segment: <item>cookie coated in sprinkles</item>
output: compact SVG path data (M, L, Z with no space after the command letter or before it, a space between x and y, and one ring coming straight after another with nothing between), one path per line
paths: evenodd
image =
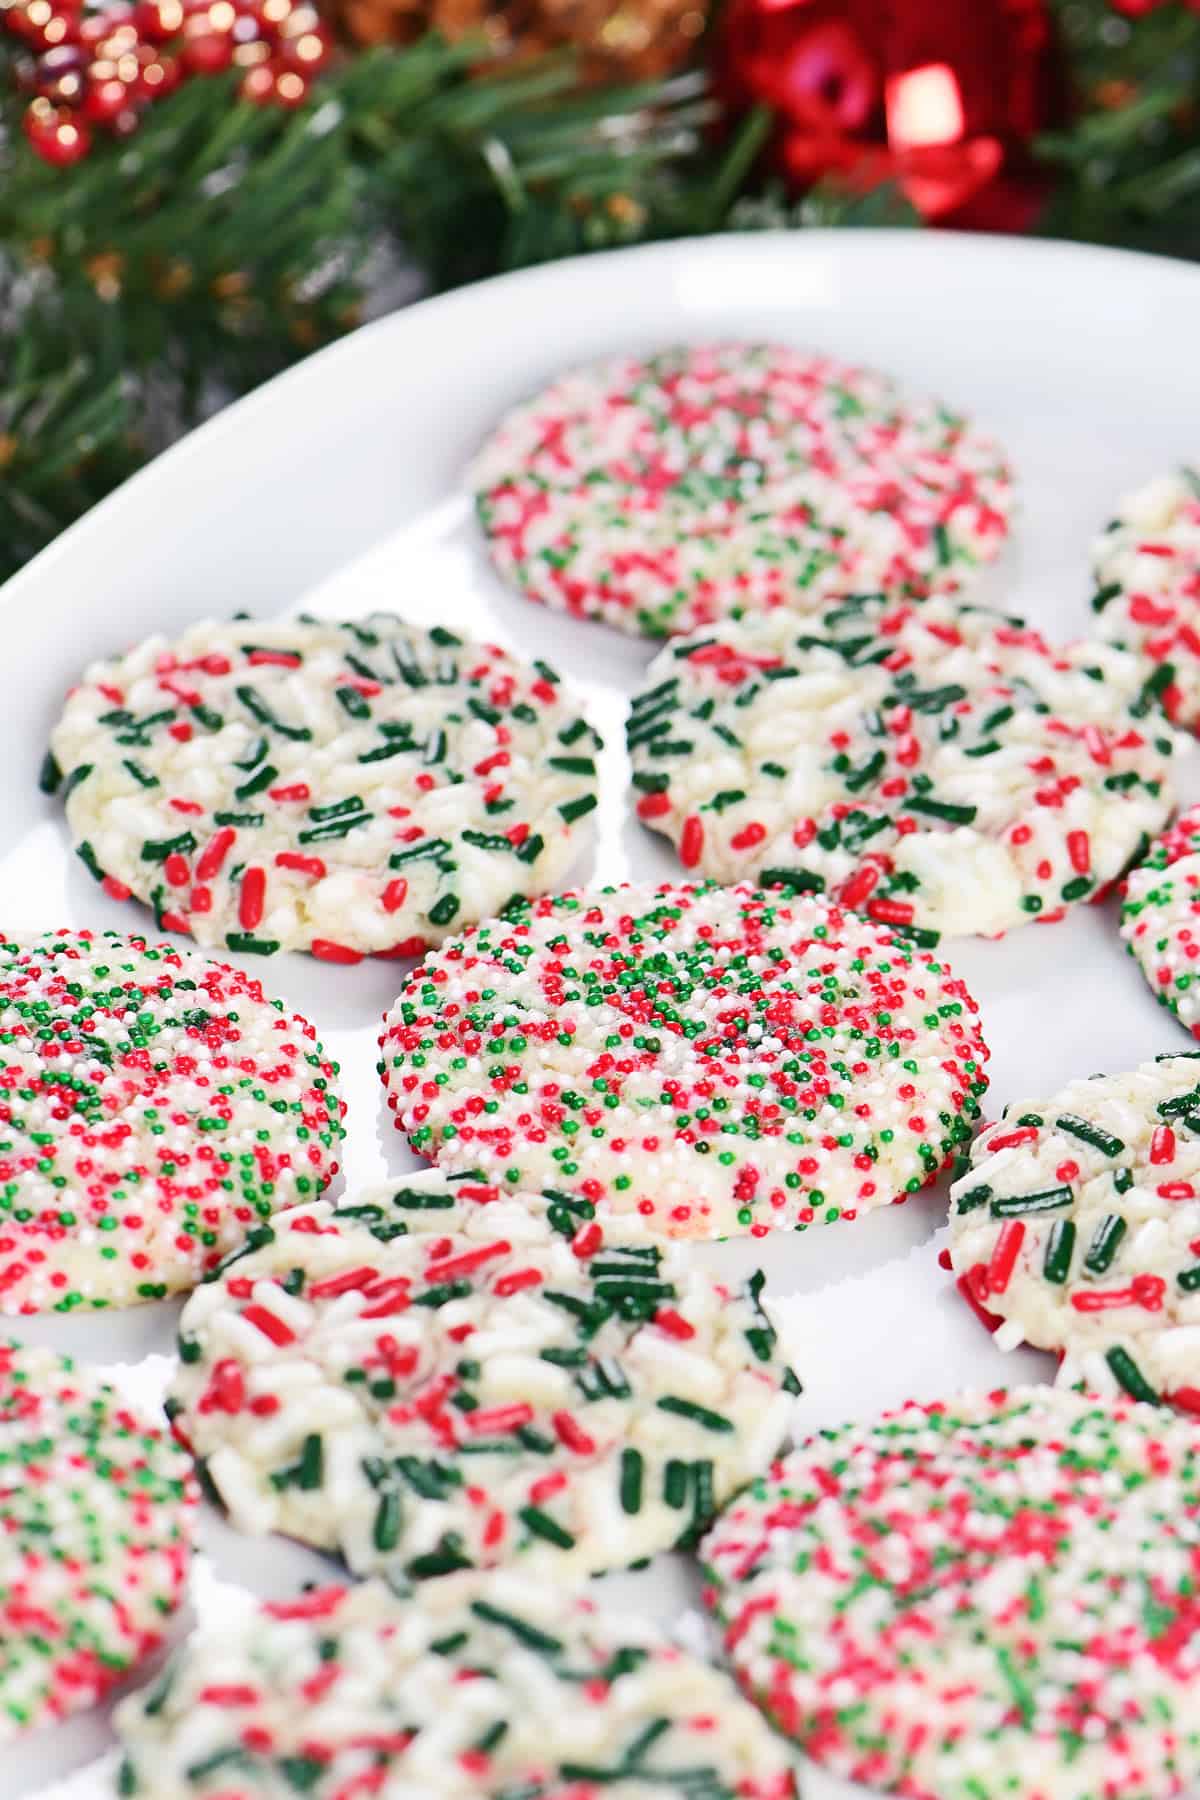
M61 794L78 854L109 895L148 902L160 928L192 934L201 944L263 954L296 949L335 963L354 964L365 954L409 956L520 895L548 891L563 877L587 836L596 799L596 734L562 692L556 672L541 661L527 665L496 645L471 642L438 625L427 631L390 613L342 623L315 620L200 622L175 641L153 636L115 660L93 663L68 697L43 770L43 788Z
M116 1789L124 1800L262 1800L302 1793L317 1800L661 1800L794 1800L797 1791L787 1750L724 1674L678 1649L656 1627L600 1609L590 1599L507 1575L449 1577L409 1599L378 1583L311 1590L293 1601L256 1604L249 1597L177 1652L161 1681L123 1703L115 1721L125 1749Z
M291 1210L255 1232L216 1280L199 1288L184 1310L168 1410L180 1439L194 1451L205 1487L248 1532L278 1530L341 1554L353 1571L423 1579L467 1566L519 1565L557 1582L629 1564L696 1536L724 1500L776 1455L787 1436L797 1382L777 1351L775 1332L761 1305L762 1275L731 1288L697 1269L682 1246L653 1244L636 1220L600 1225L590 1203L566 1194L502 1196L476 1175L450 1181L432 1172L345 1201Z
M1073 1081L1051 1099L1014 1102L972 1145L971 1166L951 1191L949 1256L963 1296L991 1326L1001 1349L1027 1343L1060 1354L1059 1382L1102 1393L1125 1392L1137 1400L1166 1402L1200 1416L1200 1051L1159 1058L1128 1072Z
M168 1618L181 1603L188 1569L196 1494L186 1456L110 1386L51 1351L0 1342L0 1744L95 1704L161 1642Z
M724 1644L738 1681L778 1728L837 1776L922 1800L1167 1800L1200 1778L1200 1613L1195 1592L1200 1545L1200 1438L1194 1424L1159 1408L1047 1388L1026 1388L905 1406L873 1422L827 1429L752 1485L723 1515L701 1548Z
M283 1206L318 1196L338 1171L343 1109L331 1064L308 1021L265 996L257 980L227 966L143 938L63 929L20 945L0 939L0 1314L131 1306L194 1285L249 1228Z
M987 1081L976 1001L945 965L872 923L808 895L790 899L745 887L684 884L594 890L520 905L447 945L413 972L384 1023L380 1069L397 1122L416 1150L450 1169L478 1166L507 1189L567 1188L607 1212L635 1213L661 1236L707 1238L806 1227L875 1210L926 1186L967 1141Z
M1157 1000L1171 1011L1193 1036L1200 1036L1200 971L1195 967L1200 956L1200 806L1193 806L1182 813L1152 844L1146 857L1130 872L1122 886L1121 935L1131 955L1137 960Z
M1119 503L1117 515L1093 546L1093 567L1096 589L1092 603L1100 636L1138 654L1169 718L1194 732L1200 729L1200 473L1187 466L1149 482Z
M830 893L845 905L930 944L940 935L998 934L1025 923L1058 921L1069 906L1098 897L1168 817L1174 735L1158 711L1154 685L1135 658L1099 642L1053 647L1018 618L937 600L917 607L877 597L841 602L807 618L781 612L745 618L674 642L658 654L631 709L627 732L639 818L675 843L684 868L711 878Z
M833 593L887 590L919 597L954 591L1002 549L1012 507L1011 475L1002 452L960 415L932 400L907 398L885 375L779 344L726 343L669 349L644 358L618 356L569 372L506 415L470 474L483 529L499 573L530 598L581 618L597 618L628 632L659 638L747 610L805 606Z

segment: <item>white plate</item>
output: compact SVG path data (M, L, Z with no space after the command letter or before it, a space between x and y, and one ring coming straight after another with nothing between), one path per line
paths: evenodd
M533 607L500 587L483 557L462 483L464 462L502 410L576 358L716 336L771 336L876 364L970 409L1013 453L1024 499L1013 551L983 592L1056 634L1087 629L1087 546L1123 489L1196 450L1195 348L1200 272L1178 264L1053 244L914 233L808 233L717 238L581 260L494 281L411 309L363 330L221 415L111 497L6 587L2 640L10 673L0 723L0 927L9 933L61 924L145 928L146 915L105 899L69 851L58 806L38 797L35 775L62 692L87 660L148 634L240 608L271 615L304 606L336 617L393 607L422 622L449 622L549 659L578 684L607 744L597 860L579 879L657 878L673 872L668 850L631 818L621 731L625 702L652 647ZM965 1385L1049 1374L1050 1360L1030 1352L1001 1358L936 1268L944 1190L853 1224L714 1252L728 1263L762 1261L808 1391L799 1408L803 1424L828 1422ZM1117 1070L1187 1041L1120 950L1111 903L992 944L958 942L950 957L979 997L993 1053L991 1109L1096 1070ZM342 1064L350 1108L346 1168L354 1184L412 1163L381 1102L374 1072L376 1023L398 985L395 965L369 962L347 971L286 955L253 964L269 988L309 1015ZM108 1800L107 1723L98 1713L0 1754L0 1800L55 1792L56 1800ZM152 1391L162 1380L177 1307L166 1304L96 1321L12 1321L17 1335L56 1342L96 1362L129 1364L121 1378ZM222 1578L281 1593L332 1564L279 1541L256 1545L207 1520L197 1600L219 1607ZM642 1576L608 1579L602 1590L672 1619L692 1600L687 1569L664 1557ZM807 1770L807 1800L831 1800L852 1790ZM1180 770L1184 797L1200 790L1192 756Z

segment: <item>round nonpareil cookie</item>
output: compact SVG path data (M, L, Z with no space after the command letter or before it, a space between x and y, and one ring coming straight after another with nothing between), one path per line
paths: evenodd
M1012 502L1010 470L998 447L936 401L906 398L887 376L783 345L729 343L612 358L568 373L506 416L471 471L480 518L498 571L532 599L642 635L665 636L747 609L800 604L825 594L887 589L921 596L955 589L1003 546Z
M533 902L448 944L411 975L384 1025L381 1068L390 1103L416 1150L453 1169L482 1164L490 1179L509 1187L567 1187L608 1212L636 1214L659 1236L712 1238L851 1218L904 1197L929 1183L967 1140L987 1078L976 1003L950 969L875 925L817 899L702 884L608 889Z
M195 1284L250 1227L279 1207L320 1194L337 1170L343 1107L335 1088L336 1073L308 1021L266 998L255 978L187 952L119 934L61 930L19 945L0 939L0 1314L136 1304Z
M178 1652L161 1681L123 1703L115 1721L125 1750L117 1791L131 1800L248 1800L302 1793L314 1800L353 1800L376 1794L395 1800L703 1800L789 1800L797 1793L786 1748L738 1693L728 1676L686 1654L646 1622L598 1610L591 1600L507 1574L453 1576L406 1598L377 1583L312 1590L291 1602L255 1604L248 1595Z
M1168 815L1173 735L1144 694L1140 666L1127 654L1097 643L1054 648L1022 622L982 609L870 599L841 603L810 619L780 612L748 618L672 644L653 661L627 726L639 817L675 842L685 868L724 882L745 879L834 894L842 904L930 943L930 933L994 935L1027 922L1059 919L1069 904L1093 897L1118 875Z
M1148 856L1129 873L1122 887L1121 935L1131 953L1139 963L1156 998L1173 1012L1192 1035L1200 1035L1200 984L1196 965L1200 955L1200 807L1193 807L1181 814L1151 846Z
M199 623L174 642L151 637L120 658L90 665L53 733L42 786L61 791L79 855L110 894L149 902L161 927L191 933L202 945L263 952L298 948L337 962L355 962L364 953L413 954L518 895L547 891L569 867L596 802L595 733L561 693L556 673L544 664L527 665L496 646L469 642L438 626L427 632L391 614L376 614L360 622L294 621Z
M341 1554L356 1574L386 1569L419 1579L469 1565L521 1564L557 1578L621 1567L691 1537L725 1499L774 1456L785 1439L796 1380L776 1353L775 1334L759 1303L762 1276L733 1291L695 1268L681 1246L656 1246L632 1223L601 1228L589 1204L567 1195L504 1197L475 1177L453 1182L429 1173L332 1208L326 1203L291 1211L261 1229L215 1282L197 1289L184 1311L169 1413L236 1525L254 1532L276 1529Z
M1200 1776L1200 1634L1194 1576L1200 1553L1200 1440L1193 1425L1160 1409L1040 1387L907 1406L874 1422L826 1430L745 1492L720 1519L702 1548L710 1589L737 1679L777 1726L837 1775L923 1800L1166 1800Z
M182 1600L189 1559L194 1494L186 1459L159 1427L130 1407L114 1389L50 1351L0 1343L0 1742L94 1704L160 1642L167 1618Z
M1075 1080L1050 1099L1016 1102L974 1140L970 1169L951 1190L949 1255L965 1297L995 1324L997 1340L1004 1349L1026 1343L1061 1354L1060 1383L1083 1382L1091 1392L1125 1391L1137 1400L1165 1400L1200 1414L1200 1059L1193 1053L1159 1058L1126 1073Z
M1200 725L1200 474L1185 466L1174 473L1157 478L1122 500L1115 517L1094 545L1092 560L1096 591L1092 602L1101 636L1136 653L1146 662L1148 677L1168 716L1194 732Z

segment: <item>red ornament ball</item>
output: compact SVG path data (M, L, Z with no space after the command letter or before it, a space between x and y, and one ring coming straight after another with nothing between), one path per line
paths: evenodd
M960 209L1001 177L1028 171L1028 145L1061 109L1050 14L1044 0L730 0L716 39L716 83L734 113L765 102L779 120L771 153L774 164L797 192L826 177L860 192L891 180L925 217L941 218ZM1014 227L1030 220L1004 220Z

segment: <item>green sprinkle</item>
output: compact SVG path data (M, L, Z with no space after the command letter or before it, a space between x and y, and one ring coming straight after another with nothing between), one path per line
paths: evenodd
M1105 1352L1105 1360L1120 1386L1135 1400L1157 1404L1160 1397L1145 1379L1133 1358L1119 1345Z
M620 1500L623 1511L628 1514L638 1514L642 1505L644 1470L644 1460L641 1452L635 1448L628 1447L622 1450L620 1480Z
M1043 1275L1047 1281L1061 1285L1066 1281L1074 1251L1077 1229L1074 1221L1061 1219L1055 1222L1049 1235L1043 1265Z
M1109 1157L1116 1157L1126 1149L1124 1141L1077 1116L1068 1114L1057 1118L1055 1122L1058 1129L1101 1151Z
M657 1402L658 1408L674 1415L689 1419L714 1432L731 1433L734 1429L733 1423L725 1416L696 1403L677 1396L663 1396Z
M1127 1221L1114 1213L1105 1217L1097 1228L1084 1259L1084 1269L1090 1273L1102 1274L1109 1269L1119 1246L1127 1231Z
M573 1549L576 1539L547 1514L536 1506L528 1505L520 1509L519 1516L530 1533L564 1549Z
M1060 1186L1024 1195L992 1200L990 1208L992 1216L1004 1217L1051 1212L1073 1203L1073 1190L1068 1186Z

